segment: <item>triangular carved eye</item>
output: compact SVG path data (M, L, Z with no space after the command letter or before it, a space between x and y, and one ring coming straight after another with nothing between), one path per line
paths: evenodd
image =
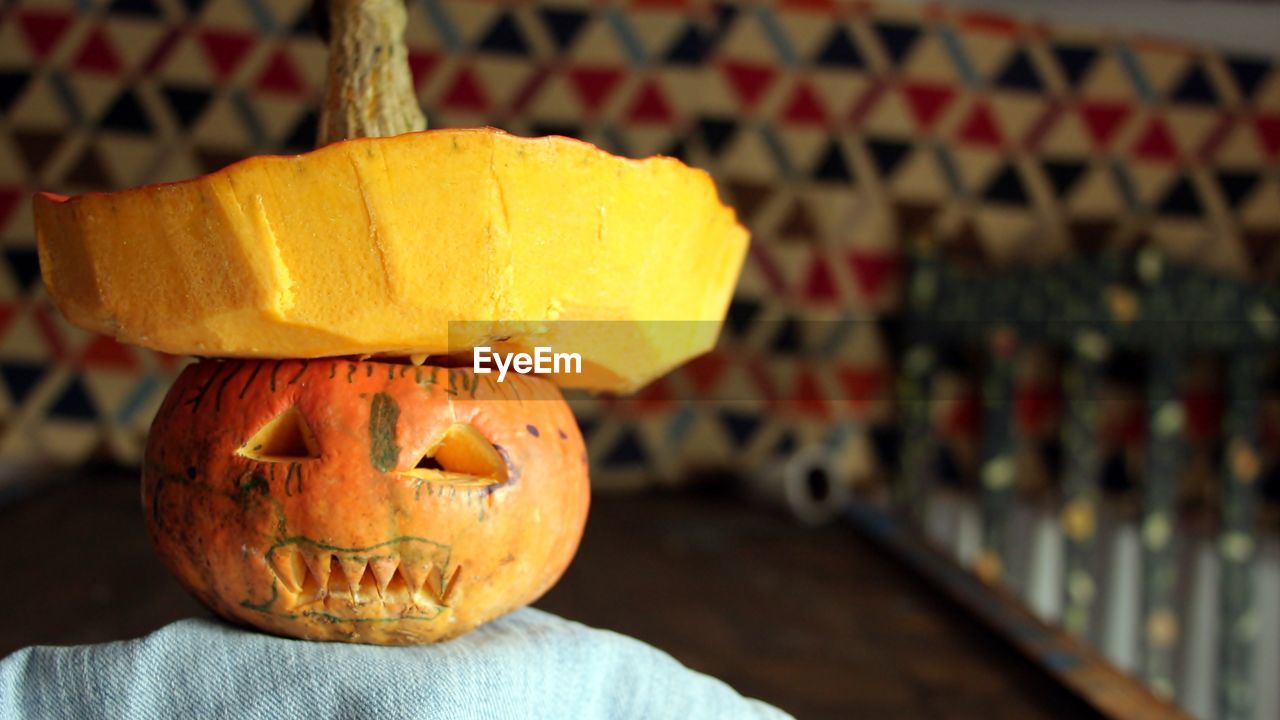
M280 414L265 424L237 451L239 455L263 462L292 462L319 458L320 454L314 434L300 411L295 407Z
M449 428L433 447L429 448L413 468L401 471L401 473L434 481L481 486L502 483L508 479L507 466L501 453L472 425L465 423L456 423Z

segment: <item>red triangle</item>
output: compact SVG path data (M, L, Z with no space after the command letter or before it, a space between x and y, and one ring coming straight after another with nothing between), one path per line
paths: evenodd
M428 79L440 60L439 55L433 52L421 51L409 51L408 56L408 61L415 88L420 87Z
M26 10L18 14L18 19L29 46L36 58L42 60L53 50L72 23L72 18L69 13L41 10Z
M1267 157L1273 159L1280 155L1280 115L1265 115L1259 114L1253 119L1254 129Z
M206 29L199 33L199 39L212 66L219 80L225 80L235 72L255 42L253 34L228 30Z
M97 367L108 367L128 371L134 371L138 368L137 358L129 348L108 336L97 336L86 348L82 355L82 362L88 366Z
M672 393L669 386L668 375L657 379L647 385L630 398L631 407L640 411L659 411L668 407L672 401Z
M73 66L78 70L113 75L120 73L123 69L123 65L108 37L103 27L97 27L88 36L73 61Z
M6 334L13 319L16 316L18 308L16 303L12 302L0 302L0 339Z
M872 254L854 250L848 255L853 277L865 298L875 298L883 291L890 281L897 276L900 268L900 261L897 256L885 254Z
M792 124L814 124L821 125L826 123L826 111L816 94L807 83L801 81L796 84L795 89L782 114L784 122Z
M1179 151L1165 123L1158 117L1152 117L1137 141L1133 145L1132 152L1135 157L1148 160L1173 161L1179 157Z
M462 67L455 76L450 86L443 96L443 104L450 109L470 111L481 113L487 112L489 108L489 101L470 67Z
M903 84L901 89L919 129L930 130L954 98L955 92L954 88L940 84L920 82L909 82Z
M811 262L805 286L805 298L814 302L831 302L839 299L839 291L826 258L816 251Z
M654 81L650 80L643 85L633 101L627 116L630 121L638 122L670 123L673 118L673 112L665 97Z
M798 373L795 397L797 410L821 417L826 417L828 411L827 400L812 369L804 366Z
M691 380L699 395L699 399L706 399L717 382L718 382L729 362L728 357L724 354L713 350L692 360L685 365L684 372Z
M776 69L768 65L738 61L725 61L722 66L723 71L744 109L753 109L758 103L774 80L776 73Z
M998 148L1003 145L1003 136L990 109L985 102L980 101L975 103L967 117L961 124L957 134L962 143Z
M1082 103L1079 108L1080 115L1096 148L1100 150L1106 148L1123 123L1128 117L1132 109L1129 105L1113 102Z
M618 82L623 76L622 70L618 68L602 67L576 67L569 70L569 78L581 102L588 111L593 113L598 112L603 105L608 99Z
M256 82L256 89L261 92L295 96L304 94L307 89L305 83L297 71L285 48L277 47Z
M883 394L887 384L885 372L880 367L866 367L844 366L838 372L838 377L847 395L846 399L853 408L863 409Z
M18 187L0 187L0 232L5 228L13 213L25 193Z

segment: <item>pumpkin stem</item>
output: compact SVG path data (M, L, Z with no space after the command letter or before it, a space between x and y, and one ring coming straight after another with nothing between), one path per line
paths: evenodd
M320 23L327 36L329 52L327 88L318 128L317 147L350 138L391 136L426 129L426 120L417 102L404 39L407 17L404 0L317 0L317 15L327 17L327 24Z

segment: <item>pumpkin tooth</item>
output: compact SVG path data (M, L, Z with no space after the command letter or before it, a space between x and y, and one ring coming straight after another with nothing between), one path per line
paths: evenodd
M273 571L286 589L295 594L301 592L307 571L305 561L296 547L290 546L277 547L271 554L270 563Z
M431 592L427 582L433 568L433 563L420 561L406 561L401 564L400 570L408 586L407 590L411 600L416 604L422 604L422 600L432 598Z
M361 581L366 571L367 565L365 559L360 557L340 558L340 565L348 586L352 603L361 602L360 591Z
M328 552L304 551L301 554L310 573L315 578L317 589L315 598L323 598L327 593L332 557Z
M399 558L392 557L388 558L373 558L369 563L369 567L376 580L376 586L379 597L385 602L387 599L387 589L399 565Z

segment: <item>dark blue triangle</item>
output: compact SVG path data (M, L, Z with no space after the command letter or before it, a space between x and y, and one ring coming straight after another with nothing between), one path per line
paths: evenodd
M314 3L307 3L294 22L290 29L290 34L303 37L315 37L320 35L320 26L317 22L317 16Z
M589 443L590 439L599 426L599 419L591 418L577 418L577 422L579 430L584 440L584 443Z
M719 416L722 425L731 438L736 449L741 449L746 446L762 424L762 418L758 415L726 410L721 410Z
M611 450L607 453L603 461L605 467L624 467L645 466L647 457L643 447L633 429L626 429L621 434Z
M794 431L787 430L782 432L775 444L771 455L776 458L780 458L788 456L796 452L798 445Z
M0 374L15 405L21 405L44 375L48 368L46 364L38 363L5 362L0 364Z
M7 113L13 103L20 95L27 85L31 76L31 72L23 71L6 71L0 73L0 113Z
M200 87L184 86L163 86L162 92L181 127L189 130L207 106L212 96L212 91Z
M100 123L101 127L105 129L136 134L150 134L152 130L152 124L145 110L132 90L127 90L121 93L103 117Z
M503 13L486 32L479 44L479 49L490 53L526 56L530 55L527 43L512 13Z
M1264 59L1236 56L1227 59L1227 65L1241 93L1246 100L1253 100L1258 88L1273 68L1272 63Z
M853 177L840 145L836 140L832 140L816 165L812 173L812 179L817 181L847 184L851 182Z
M558 50L564 52L568 50L581 31L587 20L588 16L586 12L580 10L568 8L544 8L539 11L546 28Z
M1045 159L1042 163L1042 167L1054 190L1056 198L1062 199L1066 197L1083 174L1086 166L1084 162Z
M1248 171L1224 171L1217 172L1217 180L1230 208L1234 210L1239 208L1243 201L1252 191L1256 186L1259 180L1259 173Z
M1098 50L1094 47L1082 45L1054 45L1053 51L1061 69L1070 86L1077 87L1093 65L1097 58Z
M1027 205L1028 199L1022 180L1016 167L1012 164L1007 164L995 177L989 184L982 194L984 200L997 203L1021 206Z
M1043 84L1039 75L1029 54L1025 48L1019 48L1013 55L1005 66L996 76L994 83L997 87L1014 90L1021 90L1033 92L1039 92L1043 90Z
M115 0L111 5L108 12L112 14L123 14L134 15L153 18L158 18L162 16L162 12L158 6L151 0Z
M816 56L814 60L815 65L826 67L851 68L865 68L865 61L856 45L843 27L837 26Z
M737 133L738 123L735 118L719 117L700 117L698 121L698 132L704 148L713 156L718 156Z
M284 149L290 152L306 152L314 148L318 133L318 113L314 111L307 111L296 123L284 140Z
M735 297L730 304L726 316L725 325L730 334L736 338L740 338L746 335L754 324L762 309L761 303L757 300Z
M50 418L85 420L93 420L97 414L93 404L80 378L75 377L50 409L49 414Z
M803 347L803 340L799 321L794 316L788 316L780 324L779 330L774 337L770 347L771 351L780 355L798 355Z
M888 180L901 162L907 155L911 149L910 143L884 138L869 138L864 142L882 180Z
M674 141L673 144L660 151L660 155L681 160L682 162L689 163L689 153L686 139L682 137Z
M1177 180L1158 204L1157 210L1158 214L1186 217L1195 217L1202 214L1202 206L1194 186L1189 177L1183 176Z
M1218 94L1203 66L1197 63L1191 65L1171 95L1171 99L1176 102L1213 105L1219 102Z
M714 48L715 40L714 34L692 24L687 26L677 39L670 47L664 55L664 59L668 64L681 65L700 65L704 63Z
M40 280L40 270L37 251L33 248L10 248L5 250L4 255L15 278L25 291L30 291Z
M876 33L882 43L887 54L895 66L901 64L912 50L922 31L918 25L899 22L881 21L873 24Z

